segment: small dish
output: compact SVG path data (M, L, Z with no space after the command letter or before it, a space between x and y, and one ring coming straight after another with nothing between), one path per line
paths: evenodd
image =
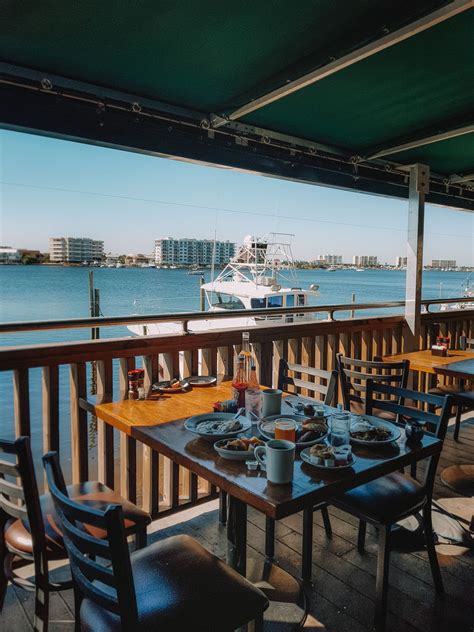
M185 379L189 384L194 387L204 387L216 384L217 380L216 376L192 376Z
M254 448L247 450L230 450L225 448L225 444L230 440L228 439L223 439L214 443L214 448L219 455L224 458L229 460L240 461L246 461L253 462L255 461L254 452ZM259 445L263 445L263 442L260 442Z
M337 471L343 471L352 468L357 459L352 453L352 460L350 463L343 465L326 465L323 463L318 464L314 462L311 458L310 452L310 448L305 448L300 454L302 460L312 466L318 469L332 472Z
M190 383L186 380L182 380L174 382L169 380L154 383L151 390L168 394L185 392L191 388ZM172 386L173 383L175 386Z

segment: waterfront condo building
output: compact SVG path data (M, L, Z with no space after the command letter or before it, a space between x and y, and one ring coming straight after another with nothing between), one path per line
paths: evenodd
M457 264L456 260L432 260L431 267L437 269L452 269L457 267L456 263Z
M342 260L342 255L329 254L321 255L323 254L319 255L318 256L318 260L317 258L318 263L324 263L330 265L342 265L343 261Z
M378 264L378 260L377 256L359 255L353 255L353 265L360 267L376 267Z
M21 255L18 249L8 246L0 246L0 264L12 264L19 263L21 259Z
M49 241L50 262L55 263L80 263L85 261L89 262L101 260L104 254L104 242L99 240L94 240L90 238L66 237L52 237Z
M395 266L398 268L403 268L407 266L407 257L405 256L397 256L395 262Z
M155 240L155 263L158 265L181 265L185 266L194 265L211 265L213 260L214 240L203 240L184 238L180 239L176 239L169 237ZM226 265L235 253L235 244L228 241L215 241L215 265L220 266Z

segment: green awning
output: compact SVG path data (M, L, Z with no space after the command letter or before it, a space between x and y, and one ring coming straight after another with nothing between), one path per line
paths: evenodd
M474 128L474 10L468 1L413 0L409 3L390 0L298 0L242 1L226 5L214 0L75 2L27 0L21 3L3 3L0 24L0 55L4 94L14 108L0 108L3 126L53 134L55 112L64 118L56 133L99 143L101 135L81 130L78 97L93 97L105 112L122 102L138 116L167 114L175 126L195 124L207 130L206 146L230 138L240 155L234 166L252 165L242 152L258 143L257 154L266 154L267 166L256 158L255 171L270 171L268 160L283 160L282 151L319 155L318 169L335 172L334 155L349 164L360 164L359 177L365 178L365 168L380 165L379 152L390 168L418 161L429 165L441 182L474 172L473 132ZM335 64L336 71L267 103L264 96L313 73L326 69ZM183 156L198 159L202 137L192 138ZM470 208L473 202L469 183L456 206ZM347 57L360 51L369 46L368 55L346 66ZM75 98L70 115L64 115L64 99ZM203 160L222 163L222 147L218 159L203 151ZM82 120L87 127L89 112L83 111ZM56 95L46 103L45 92ZM164 151L157 138L157 152ZM407 144L406 150L390 151ZM263 98L261 107L253 108Z

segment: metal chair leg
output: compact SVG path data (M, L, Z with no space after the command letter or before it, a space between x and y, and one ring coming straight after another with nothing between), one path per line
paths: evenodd
M461 421L462 409L462 405L458 404L456 408L455 426L454 431L454 440L457 441L459 440L459 434Z
M272 559L274 556L275 532L275 520L266 516L265 542L265 557Z
M47 632L49 620L49 589L45 586L41 586L37 584L35 591L35 609L33 627L34 632Z
M391 525L380 525L377 564L376 587L375 624L375 628L377 632L384 632L386 623L387 606L388 596L388 587L390 548L390 543Z
M430 566L436 591L440 594L444 594L444 587L436 551L432 524L431 503L427 503L423 509L423 520L426 543Z
M365 545L366 529L367 523L361 520L359 522L358 537L357 546L359 553L363 553L365 550Z
M264 618L263 613L256 618L255 617L254 624L254 632L263 632L264 628Z
M321 512L324 526L327 539L331 539L332 537L332 528L329 515L328 510L326 506L321 507Z
M146 526L143 528L136 532L135 539L135 550L139 550L146 547L147 545L147 530Z
M3 524L0 524L0 615L2 611L7 589L8 585L8 577L6 571L5 566L7 562L7 551L3 535Z
M74 585L73 589L74 597L74 607L75 619L74 632L81 632L80 610L83 597L81 591Z

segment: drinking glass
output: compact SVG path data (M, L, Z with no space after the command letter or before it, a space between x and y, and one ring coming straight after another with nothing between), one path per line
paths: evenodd
M350 426L351 416L349 413L341 412L331 415L330 420L330 441L332 446L335 447L350 445Z

